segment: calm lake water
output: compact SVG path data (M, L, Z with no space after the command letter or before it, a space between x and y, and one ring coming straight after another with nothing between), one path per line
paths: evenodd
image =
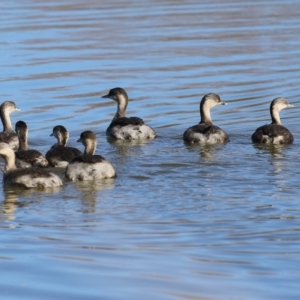
M83 149L76 141L83 130L94 130L98 139L97 152L113 163L119 176L114 180L80 183L66 182L61 189L44 191L4 189L0 193L0 299L261 299L300 299L300 199L300 94L299 90L300 70L300 2L294 1L133 1L127 0L111 1L17 0L1 2L0 37L0 101L13 100L21 110L11 114L13 124L20 119L28 123L30 147L45 153L55 141L49 136L54 125L64 125L70 132L69 145ZM124 87L130 96L128 115L139 115L157 131L158 138L148 143L108 143L104 133L116 110L115 102L100 97L116 86ZM214 108L211 113L214 123L226 131L231 139L230 143L213 147L184 145L181 135L186 128L199 122L199 103L203 95L209 92L217 92L228 105ZM253 146L249 137L258 126L270 122L269 107L271 101L281 95L296 106L281 112L282 123L294 134L294 145L278 147ZM56 170L62 177L64 171Z

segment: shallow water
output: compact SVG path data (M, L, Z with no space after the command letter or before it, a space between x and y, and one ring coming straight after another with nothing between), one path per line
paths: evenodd
M1 64L0 88L1 101L14 100L22 111L11 113L12 123L22 119L29 125L29 145L45 153L54 142L50 134L55 125L62 124L70 130L70 145L80 147L75 141L83 130L93 130L99 139L97 152L113 163L119 176L114 180L82 183L66 182L62 188L44 191L3 189L0 200L0 249L1 299L266 299L299 299L300 262L299 177L300 170L299 91L300 66L299 15L300 4L293 1L228 2L208 1L92 1L20 1L2 1L0 22ZM108 143L104 133L116 110L114 102L100 97L116 86L124 87L130 96L128 115L139 115L157 131L158 138L148 143ZM188 146L183 143L182 134L186 128L199 122L199 100L208 92L217 92L228 105L212 109L212 121L227 132L231 140L229 144L213 146ZM281 111L282 122L294 134L295 144L286 146L264 147L251 144L250 136L257 127L270 121L269 102L279 96L285 96L296 107ZM64 171L56 170L62 177Z

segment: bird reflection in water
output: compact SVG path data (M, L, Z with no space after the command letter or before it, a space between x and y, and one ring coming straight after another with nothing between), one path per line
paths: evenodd
M96 209L96 205L99 200L100 198L101 200L101 193L99 193L103 190L112 189L115 187L115 179L111 178L113 179L98 180L90 181L77 181L71 184L75 184L75 187L79 193L78 194L78 198L81 202L83 206L82 208L82 212L87 213L95 213Z
M18 195L13 191L12 190L8 190L5 188L3 189L4 195L4 200L0 202L0 211L1 215L0 216L0 220L13 220L16 218L15 217L14 213L18 205L17 199L18 200L19 199Z
M107 140L110 144L114 150L117 155L117 161L115 161L116 166L121 164L122 165L129 162L128 161L133 157L137 157L142 156L145 154L143 150L144 146L150 142L153 142L153 140L121 140L113 139L108 137ZM118 175L118 170L117 173Z
M199 153L202 158L206 160L210 160L214 158L213 154L215 150L219 148L220 146L221 145L213 144L186 144L187 149L192 152L196 152ZM223 146L222 144L221 146Z
M290 145L282 144L265 144L261 143L259 144L252 144L255 149L265 152L269 153L274 157L281 157L282 151L285 148L290 147Z
M292 145L284 144L253 144L253 147L261 153L267 153L272 155L268 161L275 168L272 170L272 174L280 174L282 170L286 164L285 156L283 151L288 148L293 146ZM282 179L284 178L279 178Z
M142 146L154 141L150 140L119 140L111 138L108 137L107 140L110 144L116 148L116 152L120 155L127 155L129 152L134 151L138 151L142 149Z
M3 186L3 199L0 203L0 219L11 220L15 220L15 211L19 208L23 208L32 204L40 202L43 198L45 194L49 194L60 191L62 187L45 188L41 190L35 189L31 189L19 188L7 186Z
M199 151L200 149L200 154L202 158L207 159L208 159L208 160L213 158L213 157L212 153L216 145L211 145L207 144L205 145L201 145Z

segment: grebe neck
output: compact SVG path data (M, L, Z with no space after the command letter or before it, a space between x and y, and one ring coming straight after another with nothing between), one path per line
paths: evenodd
M85 143L85 147L84 154L87 155L94 155L95 151L96 151L97 143L96 141L90 140L86 140Z
M282 124L280 118L279 114L279 110L277 109L275 108L277 107L271 107L270 110L270 112L272 120L272 124L280 125Z
M127 103L128 105L128 99L125 95L121 94L118 95L117 106L117 111L113 119L114 120L118 119L119 118L125 117L126 113Z
M61 146L65 147L68 141L69 137L69 133L67 132L63 134L59 133L57 137L57 144L56 144L57 146Z
M14 152L11 148L7 147L6 149L2 150L2 155L4 158L6 162L5 168L4 172L6 173L12 171L16 169L15 160L15 156Z
M1 119L3 127L3 131L8 132L14 132L12 126L11 120L10 119L10 115L9 117L10 113L9 112L5 110L1 110Z
M18 132L19 143L19 147L18 150L22 150L25 151L29 150L27 139L28 133L28 131L25 132L21 134Z
M200 107L200 111L201 119L200 124L212 125L213 124L212 121L210 111L211 107L204 102L203 104L201 101Z

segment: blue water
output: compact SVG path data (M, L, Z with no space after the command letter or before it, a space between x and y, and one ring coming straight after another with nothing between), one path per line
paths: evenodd
M11 114L12 123L23 119L29 126L29 146L45 153L55 142L50 134L54 125L64 125L70 132L69 145L83 149L76 141L83 130L94 130L98 139L97 154L103 155L115 166L118 176L115 180L80 183L66 182L61 189L44 191L5 189L0 193L0 299L278 299L300 299L299 178L300 169L299 92L300 66L299 15L300 3L293 1L226 1L109 1L16 1L1 2L0 37L0 101L13 100L21 110ZM138 115L156 130L159 137L148 143L108 143L104 133L116 110L115 102L100 97L116 86L124 87L129 95L128 116ZM211 113L214 123L227 132L231 140L229 144L213 146L188 146L183 143L182 134L186 128L199 122L199 102L205 93L216 92L229 105L214 107ZM282 123L294 134L294 145L270 147L255 146L251 143L250 136L258 126L270 122L269 107L271 101L280 95L296 106L280 112ZM63 170L56 170L58 174L63 178ZM5 166L1 158L0 167Z

